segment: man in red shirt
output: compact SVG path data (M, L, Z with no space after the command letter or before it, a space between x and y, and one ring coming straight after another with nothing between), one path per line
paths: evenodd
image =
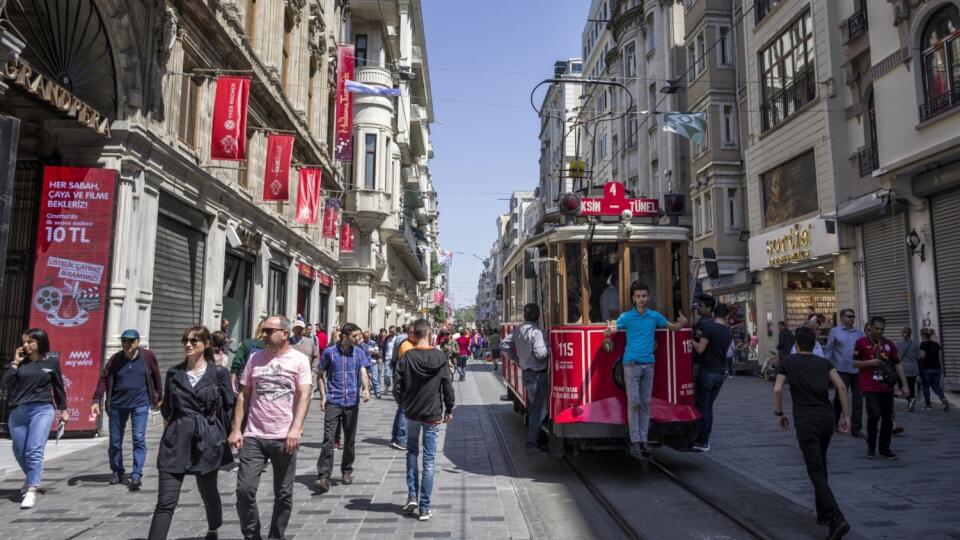
M880 366L883 362L893 364L903 387L904 397L910 398L905 375L894 343L883 337L886 323L883 317L876 316L871 318L866 328L867 336L856 341L853 354L853 366L859 369L860 386L865 400L867 412L867 439L868 449L866 457L875 460L878 440L878 423L879 425L879 452L881 456L890 459L897 459L897 455L890 450L893 427L894 395L894 388L885 381Z
M470 355L470 347L471 339L467 328L460 331L460 336L455 340L459 348L459 355L457 361L457 370L459 377L459 381L465 381L465 370L468 356Z

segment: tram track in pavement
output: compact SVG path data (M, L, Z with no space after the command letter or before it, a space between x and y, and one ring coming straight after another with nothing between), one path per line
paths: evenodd
M730 523L744 534L736 536L724 533L713 537L709 531L703 531L705 538L749 538L757 540L773 540L773 536L765 530L738 515L725 505L670 470L667 466L652 457L649 461L649 469L645 469L642 473L647 480L651 474L658 474ZM587 471L577 462L577 458L565 454L562 459L585 488L623 533L623 537L632 540L643 540L651 538L661 538L660 534L645 531L643 526L636 524L637 518L632 518L622 511L606 494L609 489L605 489L592 478L596 475Z

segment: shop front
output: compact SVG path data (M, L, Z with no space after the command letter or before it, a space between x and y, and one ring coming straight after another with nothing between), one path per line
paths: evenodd
M316 282L317 270L313 266L301 261L298 265L297 312L297 317L302 317L305 322L312 322L312 307L311 302L313 289Z
M775 349L777 338L777 323L783 321L791 332L812 318L818 321L820 330L818 337L824 344L830 329L837 324L838 304L852 299L852 266L849 255L840 252L835 223L816 216L751 238L749 242L750 269L755 272L758 283L755 289L757 308L756 318L761 326L756 329L759 337L758 358L762 358ZM838 281L850 284L842 291L838 291Z
M330 323L329 313L329 309L331 293L334 281L332 275L322 271L318 271L318 281L317 285L319 293L318 298L318 308L317 321L323 328L327 328Z
M735 357L734 371L749 371L759 366L758 337L758 325L756 294L754 287L754 277L752 272L743 270L734 274L713 279L703 280L703 291L713 296L717 302L727 305L730 311L728 322L734 337Z

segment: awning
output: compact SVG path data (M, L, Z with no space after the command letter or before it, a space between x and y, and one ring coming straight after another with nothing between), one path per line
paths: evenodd
M842 222L859 222L879 215L884 204L884 199L881 195L885 193L885 190L879 190L839 204L836 211L827 213L822 215L822 219L835 220Z

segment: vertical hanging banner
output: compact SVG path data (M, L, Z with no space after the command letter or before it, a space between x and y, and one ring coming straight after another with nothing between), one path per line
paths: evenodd
M338 63L335 116L335 159L344 162L352 162L352 133L353 99L352 93L347 91L345 81L353 79L354 75L355 62L354 57L355 49L353 44L344 44L338 46Z
M314 168L301 168L299 174L299 180L296 219L297 223L306 224L317 224L319 217L319 201L321 186L322 170Z
M268 135L265 174L263 186L263 200L273 200L284 201L289 199L289 175L294 137L290 135L272 134Z
M232 160L245 160L247 115L250 81L250 77L218 77L217 82L212 124L211 159Z
M340 247L340 253L354 253L355 237L355 232L354 223L352 218L345 218L341 224Z
M322 237L328 239L334 239L337 235L337 228L339 217L339 212L340 208L338 199L333 198L326 198L323 215Z
M72 420L66 424L69 431L91 431L96 429L96 420L91 421L87 413L100 373L100 362L104 358L105 300L108 291L111 256L117 171L106 169L61 167L45 167L43 173L29 327L45 329L49 337L51 352L58 354L66 388L68 410Z

